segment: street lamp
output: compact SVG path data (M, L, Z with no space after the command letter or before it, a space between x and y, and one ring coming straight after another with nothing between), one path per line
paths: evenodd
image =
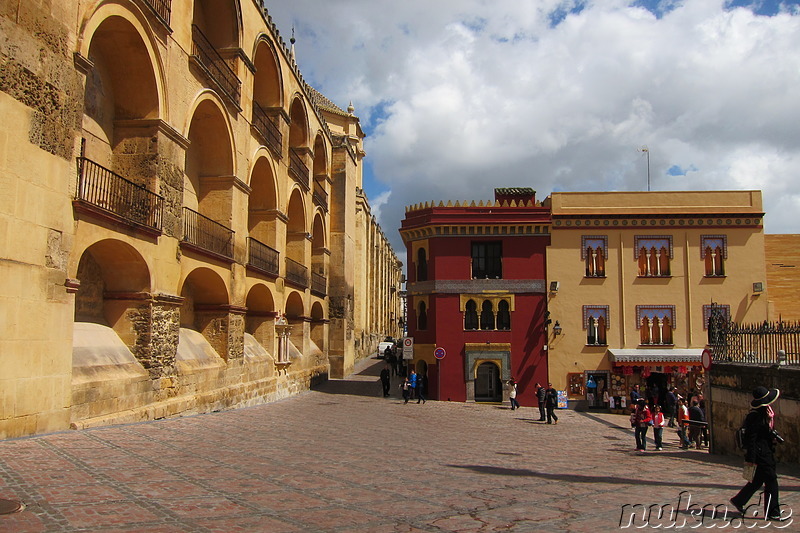
M647 190L649 193L651 189L650 186L650 153L648 148L645 144L639 151L647 154Z
M553 327L553 332L555 336L561 335L562 331L562 327L560 326L559 321L556 321L554 326Z

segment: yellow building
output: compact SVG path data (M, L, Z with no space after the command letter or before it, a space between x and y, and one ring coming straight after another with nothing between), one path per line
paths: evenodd
M111 2L15 2L0 12L2 74L0 83L0 309L0 438L78 427L207 411L269 401L308 388L314 380L348 373L357 359L371 354L378 339L398 333L400 264L371 215L361 189L362 132L352 109L342 111L305 84L289 49L258 1L122 0Z
M707 343L707 321L712 301L737 322L758 322L767 319L766 282L762 203L760 191L709 191L705 192L632 192L554 193L545 202L552 212L552 239L546 255L549 286L549 377L555 388L566 391L572 408L603 407L603 389L608 389L609 397L626 397L633 385L657 387L660 394L670 385L688 391L702 384L701 354Z

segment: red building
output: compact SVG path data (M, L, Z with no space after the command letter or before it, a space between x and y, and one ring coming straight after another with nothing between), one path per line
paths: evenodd
M502 401L507 399L506 381L512 377L518 384L518 399L522 405L535 405L535 383L547 384L547 324L546 249L550 242L550 211L536 202L534 190L527 188L495 189L495 201L486 203L423 205L408 207L400 231L407 248L408 282L407 287L408 331L414 342L414 364L418 373L427 377L429 398L454 401Z

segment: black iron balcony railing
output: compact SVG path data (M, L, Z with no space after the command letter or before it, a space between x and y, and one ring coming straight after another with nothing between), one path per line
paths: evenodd
M314 202L325 210L328 211L328 193L323 189L319 186L315 185L312 196Z
M327 293L327 278L321 274L313 272L311 274L311 292L320 296L324 297Z
M287 257L286 260L286 273L285 277L286 281L293 283L293 284L304 288L308 288L308 268L305 266Z
M279 275L279 252L255 239L248 236L248 261L247 266L252 267L265 273L277 276Z
M307 190L309 189L309 176L310 174L309 169L296 149L290 147L290 173L296 181L300 184Z
M208 39L196 25L192 25L193 39L192 54L201 66L224 94L238 107L240 103L241 83L238 77L228 64L217 51Z
M265 140L267 146L272 150L274 155L280 158L282 154L282 135L278 127L272 119L260 105L253 101L253 111L252 124Z
M171 0L146 0L146 2L163 21L169 26L170 21L171 9Z
M104 212L112 214L125 221L161 232L162 224L163 198L147 189L128 180L91 160L84 157L78 157L78 185L76 195L76 199Z
M234 231L219 223L189 208L183 207L183 213L184 231L183 242L202 250L233 260L233 239Z

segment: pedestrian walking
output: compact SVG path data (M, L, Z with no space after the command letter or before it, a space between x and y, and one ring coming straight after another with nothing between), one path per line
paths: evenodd
M776 470L776 461L774 455L776 445L784 441L774 428L775 420L775 413L771 406L780 396L780 391L759 386L753 390L752 410L747 415L744 422L744 435L745 459L746 465L751 465L752 477L744 486L730 501L743 516L745 511L745 505L760 487L764 485L764 512L767 520L783 521L789 517L781 517L779 501L779 488Z
M414 399L415 397L418 377L415 370L412 366L408 377L410 390L410 399Z
M399 375L398 366L398 360L395 350L392 350L389 355L389 362L393 375Z
M675 427L675 422L677 402L677 395L675 387L669 387L668 391L665 398L666 416L669 420L668 421L668 425L670 428Z
M655 405L654 409L653 422L655 449L660 452L663 448L663 429L666 425L665 418L660 405Z
M689 441L694 442L696 450L701 448L702 427L705 425L705 418L702 410L700 409L698 400L694 399L688 411L689 413Z
M558 418L556 414L555 415L555 410L558 404L558 395L556 390L552 387L552 383L548 383L548 388L546 392L546 404L547 424L558 424Z
M678 395L677 406L677 418L678 428L677 433L680 440L680 449L688 449L690 442L689 438L687 436L687 428L689 421L689 416L688 409L683 398Z
M417 377L417 384L416 389L418 404L422 401L423 405L426 401L426 397L425 395L427 388L427 376L420 374Z
M546 390L540 383L536 383L536 396L538 404L540 416L539 422L544 422L546 419Z
M638 402L642 397L640 390L640 384L635 384L632 389L630 393L631 405L632 410L637 406Z
M511 410L518 409L520 405L516 398L517 394L517 384L512 377L507 383L509 393L509 397L511 405Z
M389 396L391 374L390 367L388 362L384 364L384 367L381 371L380 376L380 380L382 384L384 398Z
M648 428L652 425L653 421L651 413L644 398L640 398L635 407L631 417L635 432L636 448L637 451L646 451L646 439Z
M407 377L403 379L400 385L401 390L404 401L404 405L408 403L410 396L410 383Z

